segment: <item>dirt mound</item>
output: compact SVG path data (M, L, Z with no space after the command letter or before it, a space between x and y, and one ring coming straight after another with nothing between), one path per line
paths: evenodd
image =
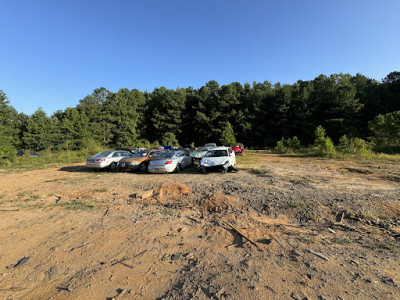
M216 194L209 197L205 198L204 198L196 202L196 206L197 206L204 210L211 212L225 212L231 210L241 209L242 207L242 203L235 197L230 196L221 194Z
M153 198L157 200L159 204L168 205L187 205L189 202L189 198L192 193L191 188L185 184L174 182L168 182L161 185L159 189L154 190Z

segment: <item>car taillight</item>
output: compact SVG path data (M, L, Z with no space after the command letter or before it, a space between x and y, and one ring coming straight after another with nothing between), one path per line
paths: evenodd
M96 159L96 162L106 161L106 159Z
M172 164L172 160L168 161L166 161L165 164Z

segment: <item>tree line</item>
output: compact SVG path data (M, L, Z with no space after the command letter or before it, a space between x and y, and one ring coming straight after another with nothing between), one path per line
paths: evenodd
M399 145L400 133L400 72L391 72L381 82L359 74L354 76L347 74L320 75L313 80L305 81L300 80L293 84L273 84L267 81L241 84L236 82L221 86L217 81L210 81L198 89L190 87L186 88L168 89L164 87L156 88L151 92L122 88L116 92L112 92L103 87L95 89L93 93L80 100L78 106L55 112L50 117L40 108L31 115L17 112L11 105L5 93L0 90L0 155L5 155L17 149L27 149L38 151L46 149L59 150L65 149L76 150L98 146L110 148L119 147L144 147L152 145L202 144L209 142L224 144L240 142L248 147L261 148L274 146L283 138L295 137L305 145L313 143L315 129L321 125L334 143L338 143L343 134L351 138L371 139L377 144L388 144Z

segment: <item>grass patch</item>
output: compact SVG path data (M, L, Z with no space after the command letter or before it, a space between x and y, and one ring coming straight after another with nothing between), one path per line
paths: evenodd
M300 239L298 240L309 245L310 244L315 244L316 242L317 241L313 238L307 237L301 237L297 238Z
M303 233L301 231L297 230L293 230L291 231L287 231L286 234L292 236L299 236Z
M96 189L92 191L95 193L103 193L108 191L108 189L104 188L100 189Z
M7 199L0 201L0 204L7 203L11 203L18 202L18 200L16 199Z
M291 209L298 208L306 206L306 204L304 202L300 201L295 201L288 203L283 206L284 209Z
M272 177L272 174L268 173L268 171L261 168L250 168L248 169L250 173L257 175L261 177Z
M348 238L341 238L343 239L338 238L334 238L329 241L329 244L336 244L343 245L350 244L352 241Z
M93 203L81 201L69 201L67 202L60 202L52 205L52 207L61 207L68 210L91 210L99 207L100 206Z
M89 157L93 154L88 151L45 151L40 152L40 157L20 156L14 156L10 158L1 160L0 163L0 169L17 170L29 170L40 169L59 166L67 164L76 163L84 163L87 157Z

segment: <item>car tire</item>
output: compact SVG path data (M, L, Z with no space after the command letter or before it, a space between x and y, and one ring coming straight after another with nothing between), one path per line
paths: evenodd
M140 171L142 172L146 172L147 170L147 165L145 163L141 163L139 166Z
M206 169L202 167L201 169L200 167L200 171L202 174L206 174L207 172L207 170Z
M110 171L114 171L112 172L116 171L118 166L117 167L117 163L114 162L110 164Z
M179 164L178 163L175 169L175 172L178 173L180 173L181 169L181 165Z

